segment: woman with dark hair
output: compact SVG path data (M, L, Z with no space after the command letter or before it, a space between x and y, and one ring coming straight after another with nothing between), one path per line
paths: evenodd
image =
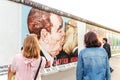
M93 32L89 32L85 34L84 39L85 46L86 48L80 51L78 58L78 60L76 72L76 80L111 80L110 72L110 68L107 55L106 51L102 48L100 48L101 44L101 43L98 39L96 34Z

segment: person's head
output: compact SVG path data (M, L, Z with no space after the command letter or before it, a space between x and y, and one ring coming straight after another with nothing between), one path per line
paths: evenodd
M103 42L102 40L103 44L107 43L107 38L103 38Z
M28 28L30 33L34 33L37 34L38 38L40 42L40 44L45 50L46 51L52 56L54 57L55 56L58 54L59 54L59 53L62 48L64 37L65 34L63 29L62 26L62 17L58 15L51 13L43 11L38 9L32 8L30 11L29 15L28 16Z
M27 58L39 58L40 54L40 48L39 43L37 37L37 35L35 34L29 34L29 36L28 34L24 40L23 47L23 56Z
M99 41L97 36L96 33L95 33L91 31L89 32L87 32L84 36L84 41L85 45L87 48L94 47L100 47L101 46L101 42Z

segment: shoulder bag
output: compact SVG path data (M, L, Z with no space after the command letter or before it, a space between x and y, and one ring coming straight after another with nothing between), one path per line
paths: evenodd
M36 80L37 76L38 76L39 70L41 66L42 61L42 57L41 57L39 66L35 75L34 80Z

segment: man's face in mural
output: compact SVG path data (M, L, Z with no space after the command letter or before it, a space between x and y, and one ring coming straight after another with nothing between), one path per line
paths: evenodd
M28 28L30 32L30 33L34 33L38 35L39 43L40 41L40 47L41 45L43 49L53 57L54 57L59 54L59 53L62 49L62 47L64 39L65 33L62 27L62 17L55 14L46 12L41 10L35 9L32 8L28 16Z
M41 46L53 57L54 57L59 54L59 53L62 49L63 42L64 40L64 36L65 34L63 28L61 27L62 25L62 20L61 16L59 16L55 14L52 14L51 12L50 17L50 21L52 25L51 26L51 32L47 31L46 29L42 29L41 31L41 35L40 42Z

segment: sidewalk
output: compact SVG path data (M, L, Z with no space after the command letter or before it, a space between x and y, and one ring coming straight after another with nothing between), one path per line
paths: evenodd
M119 76L120 72L120 56L112 56L111 61L110 59L110 63L111 67L115 70L111 73L111 80L120 80L120 74Z
M48 75L46 75L42 76L42 80L77 80L75 78L76 74L75 76L76 72L75 74L76 70L76 68L73 68L65 71L63 71L56 73ZM120 72L120 56L116 55L118 56L112 56L111 61L110 59L110 63L111 67L115 70L111 73L111 80L120 80L120 74L119 76Z

